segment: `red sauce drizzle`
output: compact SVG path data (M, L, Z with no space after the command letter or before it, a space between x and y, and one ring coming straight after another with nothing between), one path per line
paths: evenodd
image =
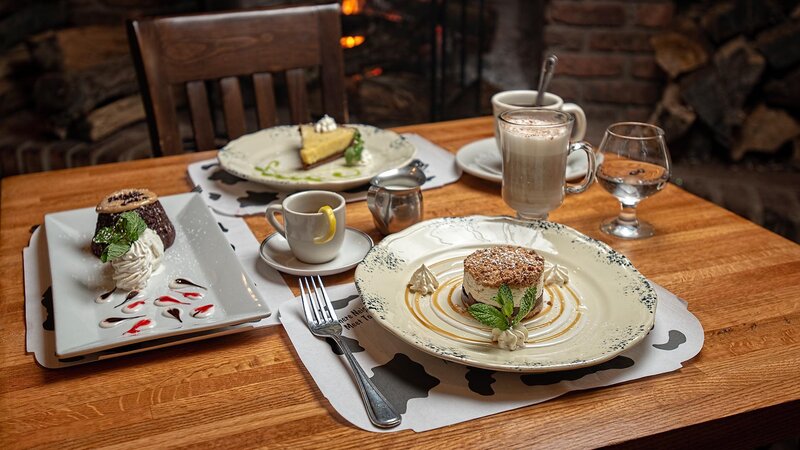
M212 304L207 304L209 305L205 305L195 308L193 311L191 315L194 317L207 311L214 307L214 305Z
M162 303L170 303L177 304L190 305L190 303L184 302L182 302L178 300L173 297L166 295L162 296L161 296L155 301Z
M142 327L144 327L152 323L150 319L144 319L139 321L123 334L136 334L140 332Z

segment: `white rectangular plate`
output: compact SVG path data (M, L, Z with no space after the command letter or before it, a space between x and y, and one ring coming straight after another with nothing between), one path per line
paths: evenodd
M147 303L136 313L124 313L120 305L128 292L115 291L109 303L95 303L96 296L113 288L110 264L104 264L90 252L90 244L95 228L97 215L93 207L45 215L45 227L53 285L56 355L65 358L92 353L145 341L224 327L259 320L272 314L267 305L251 286L251 282L218 225L199 195L192 193L159 198L176 230L175 242L165 253L161 268L150 280L140 296ZM201 299L189 299L167 287L174 278L185 278L206 287L207 291L193 289L206 295ZM164 314L165 307L155 306L153 301L163 295L169 295L190 305L176 305L181 311L182 323ZM111 328L100 328L100 322L109 317L130 317L144 315L141 319L126 320ZM194 318L190 314L195 307L213 304L214 313L208 318ZM148 318L156 325L133 334L126 333L138 320Z

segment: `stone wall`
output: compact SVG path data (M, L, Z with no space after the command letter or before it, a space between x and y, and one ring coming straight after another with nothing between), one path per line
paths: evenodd
M544 35L545 53L556 53L560 60L551 87L553 92L582 106L586 113L588 121L587 140L598 145L608 124L624 120L646 121L660 98L665 76L655 62L650 38L670 24L675 8L672 1L666 0L599 1L551 0L547 8Z

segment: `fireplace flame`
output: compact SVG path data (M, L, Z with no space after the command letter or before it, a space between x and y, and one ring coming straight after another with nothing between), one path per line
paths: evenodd
M341 10L344 15L351 15L360 13L363 8L364 0L342 0Z
M340 43L343 48L353 48L357 46L362 44L365 40L364 36L357 35L355 36L345 36L340 38Z

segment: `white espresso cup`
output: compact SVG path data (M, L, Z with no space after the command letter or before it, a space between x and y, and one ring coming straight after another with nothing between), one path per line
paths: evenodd
M287 241L294 256L301 261L311 264L318 264L327 262L335 258L340 251L345 235L345 199L340 195L333 192L312 190L293 194L284 199L281 205L268 205L265 214L268 221ZM283 217L283 225L278 220L275 215L280 213Z
M497 147L500 150L500 140L498 119L501 113L509 110L534 107L538 91L534 90L511 90L497 93L491 99L495 124L495 136ZM547 91L544 96L543 104L540 108L556 110L568 113L574 115L575 121L570 140L574 142L580 141L584 138L586 130L586 117L582 108L576 104L572 103L565 103L562 98Z

